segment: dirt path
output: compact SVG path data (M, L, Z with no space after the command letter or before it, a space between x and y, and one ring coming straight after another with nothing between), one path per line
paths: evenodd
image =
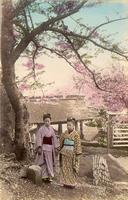
M104 187L97 187L90 184L89 184L85 178L81 178L79 182L79 184L77 188L73 190L66 189L59 185L58 185L56 181L55 181L51 184L44 184L43 182L41 186L37 186L35 185L31 182L26 179L20 179L19 174L20 168L22 164L8 159L5 159L4 156L0 156L0 200L53 200L103 200L101 199L108 200L128 200L128 187L116 187L114 191L108 190Z
M128 193L125 189L124 191L118 190L112 194L111 192L106 191L106 189L101 187L94 187L87 184L86 184L82 187L80 187L74 190L68 190L63 188L59 186L53 185L55 184L50 185L46 185L42 184L42 186L37 186L28 181L24 181L22 180L17 184L12 187L8 190L3 183L1 192L0 193L0 200L47 200L72 200L70 199L77 200L103 200L101 199L108 200L128 200L127 195L128 197Z
M0 200L13 200L13 196L14 197L12 192L9 192L7 188L6 187L5 183L1 181L0 184Z
M122 167L128 172L128 156L126 157L120 157L117 159Z

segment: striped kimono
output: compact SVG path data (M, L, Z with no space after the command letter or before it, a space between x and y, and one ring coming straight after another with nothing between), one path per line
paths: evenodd
M60 142L60 181L63 185L68 186L75 186L77 182L77 176L79 169L79 160L80 156L78 156L82 153L81 146L81 142L79 134L75 131L73 131L70 133L69 134L67 130L66 132L61 135Z

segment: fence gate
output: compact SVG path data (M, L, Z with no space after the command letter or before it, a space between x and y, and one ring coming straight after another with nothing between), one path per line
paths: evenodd
M115 124L113 127L112 142L112 146L115 147L128 147L128 124Z

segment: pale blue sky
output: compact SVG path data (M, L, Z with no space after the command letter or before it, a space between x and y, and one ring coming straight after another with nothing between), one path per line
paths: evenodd
M108 17L111 19L115 19L121 17L128 16L128 3L104 3L91 7L87 7L83 8L77 13L71 16L76 19L81 18L81 22L90 26L95 26L106 21L106 17ZM128 20L124 20L126 21L116 22L111 24L103 27L107 29L108 30L109 28L109 32L114 32L119 31L120 34L125 31L126 31L126 26L128 29ZM70 29L76 27L76 23L69 17L64 21L69 25ZM41 15L40 15L34 13L33 17L36 22L43 22L41 21L46 19ZM44 9L46 9L46 4L42 4L44 5ZM120 26L121 23L121 28ZM120 28L122 29L119 29Z
M90 26L95 26L100 24L106 21L106 17L108 17L111 19L115 19L121 17L128 16L128 4L120 3L104 3L99 5L89 8L91 7L87 7L82 9L77 13L73 15L73 18L78 19L76 18L81 18L81 22L82 22L89 25ZM117 39L119 39L120 35L124 34L124 31L125 33L127 29L128 31L128 20L124 20L124 21L115 22L106 26L105 26L102 28L107 30L107 33L113 33L118 31L119 33ZM76 25L74 24L70 17L67 21L67 24L71 27L74 25L72 24Z

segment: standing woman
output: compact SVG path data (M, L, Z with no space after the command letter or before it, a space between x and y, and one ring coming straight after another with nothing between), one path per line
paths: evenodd
M81 144L80 136L75 130L75 119L73 118L68 118L67 121L67 131L61 135L60 142L60 182L66 187L73 188L76 186L77 182L77 180L76 180L79 169L79 160L81 153L82 155Z
M38 131L36 135L36 155L35 164L40 166L42 170L42 179L44 180L51 181L54 176L55 162L55 152L57 151L58 145L57 137L56 136L54 130L50 124L51 124L51 115L49 114L44 114L43 118L44 124Z

